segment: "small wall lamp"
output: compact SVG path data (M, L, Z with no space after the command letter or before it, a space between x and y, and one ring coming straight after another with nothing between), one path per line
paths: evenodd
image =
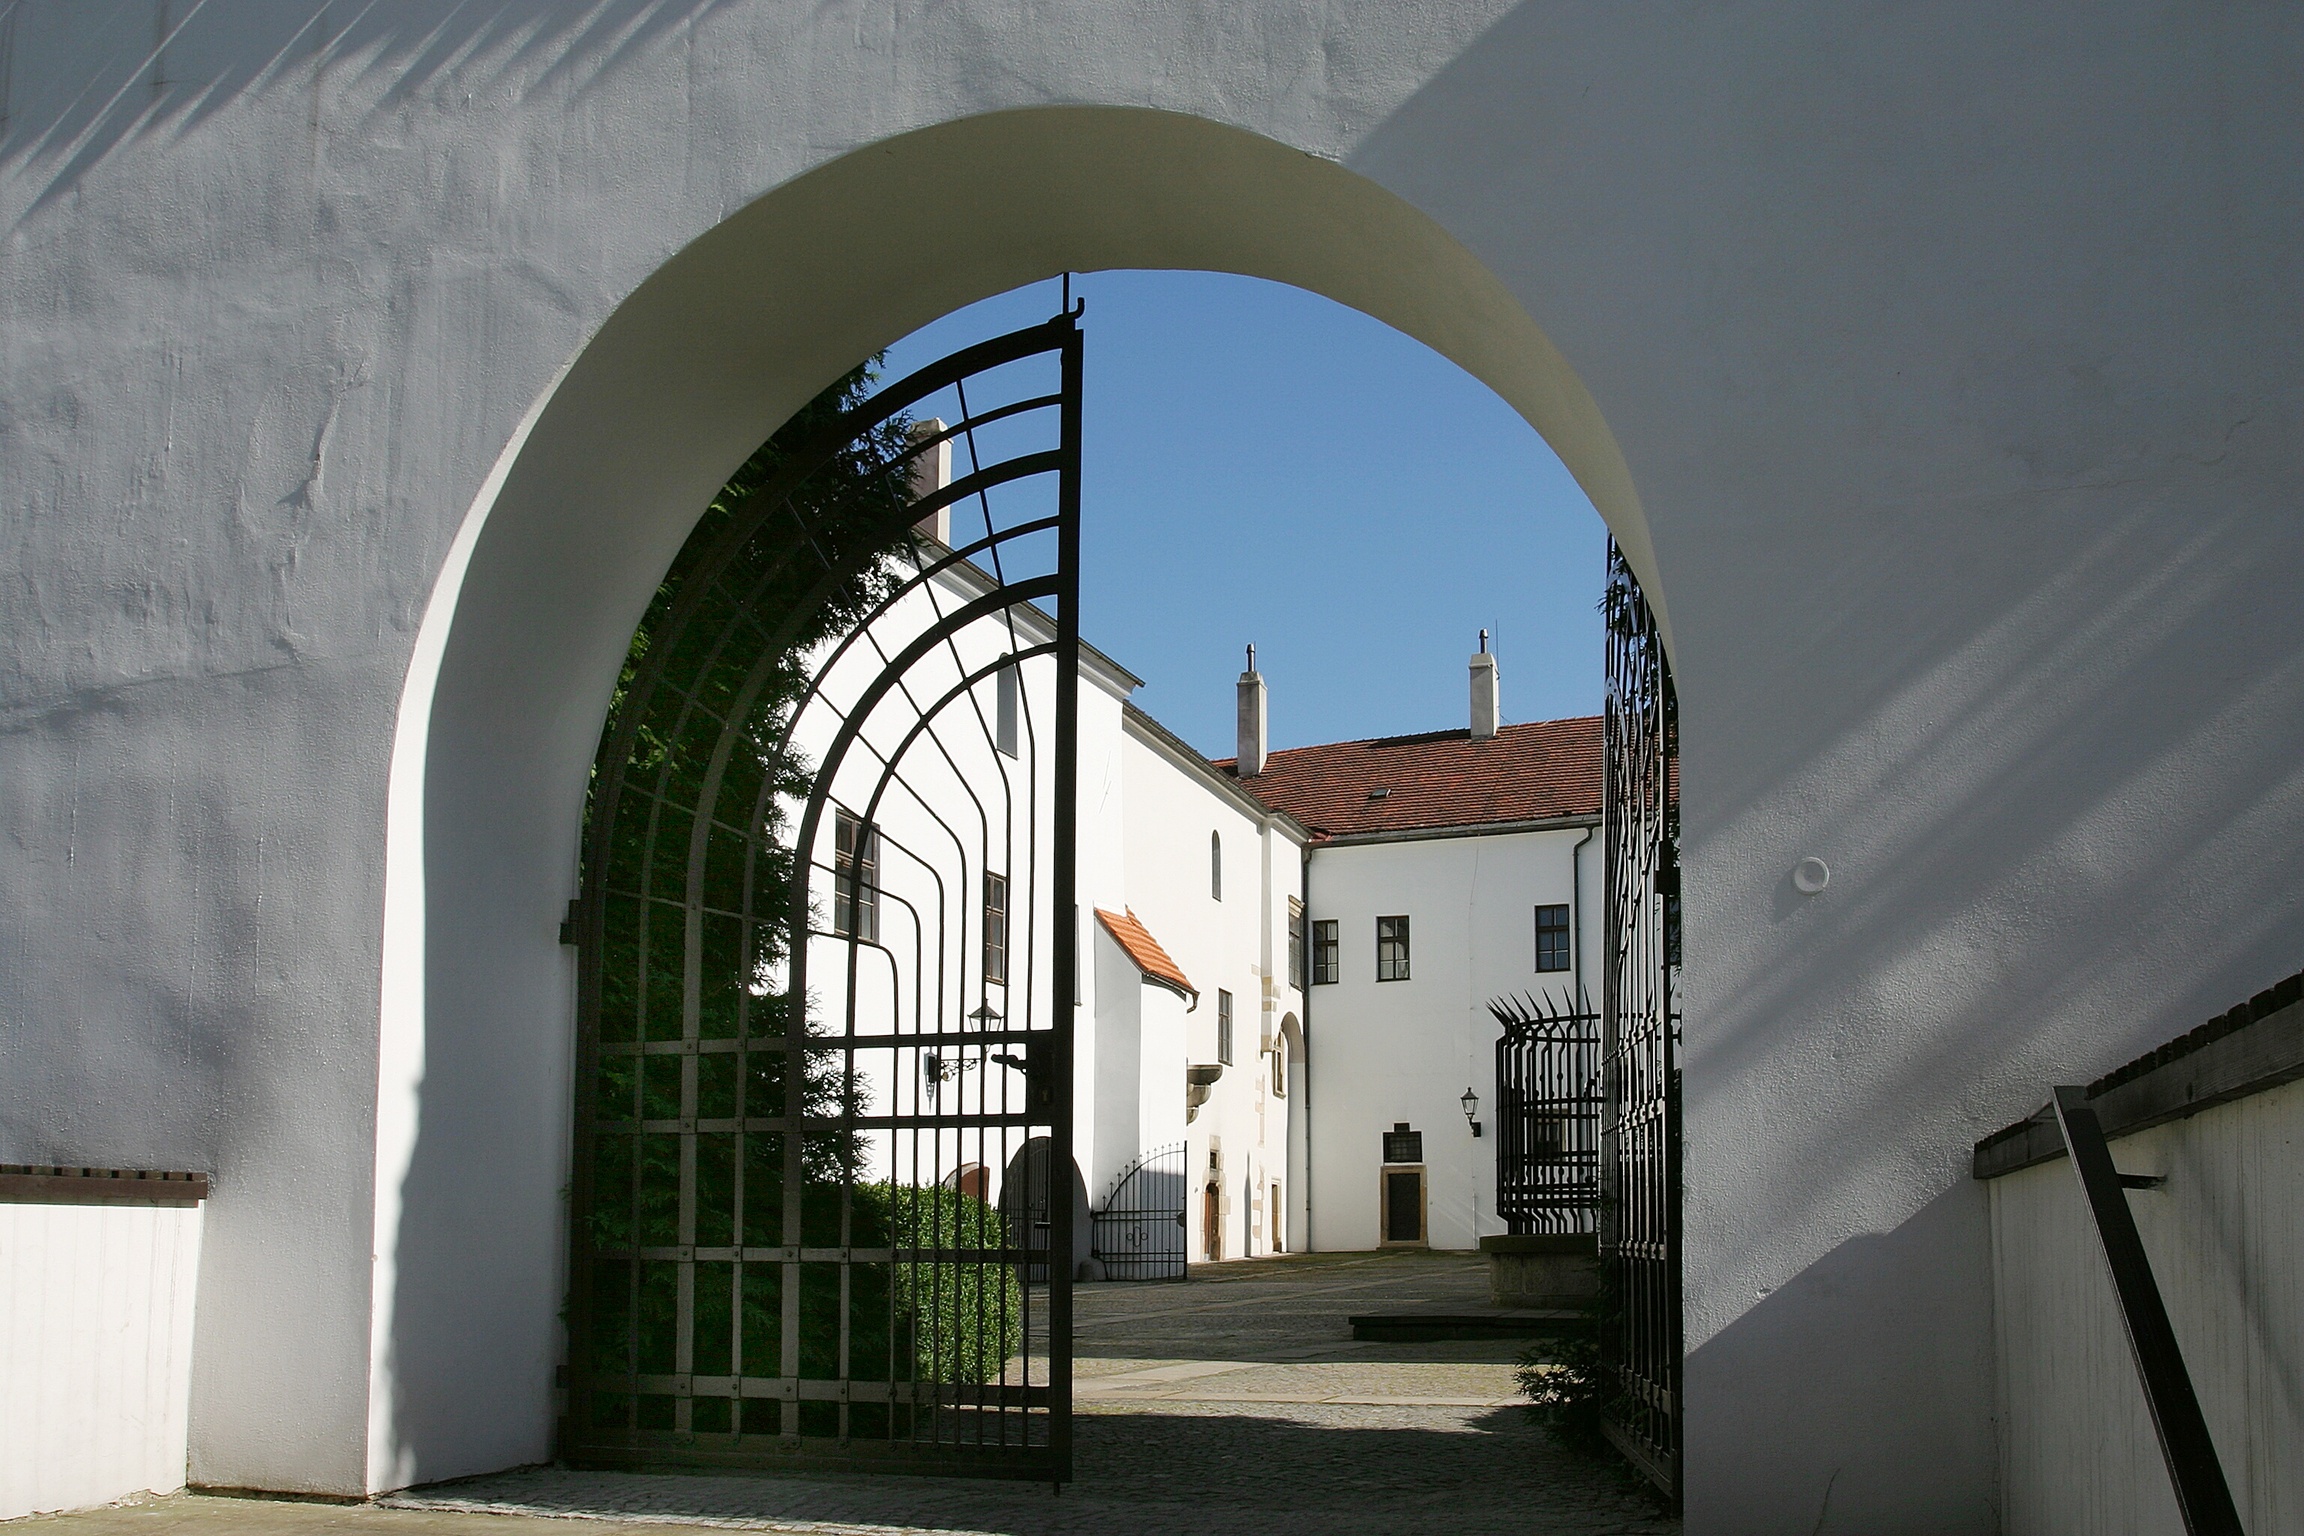
M1473 1138L1480 1138L1483 1134L1483 1128L1476 1118L1479 1102L1478 1094L1469 1086L1459 1100Z

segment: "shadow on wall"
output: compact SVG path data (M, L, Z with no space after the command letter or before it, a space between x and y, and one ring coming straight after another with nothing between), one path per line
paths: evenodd
M2227 312L2213 282L2180 294L2151 260L2096 273L2112 291L2075 292L2068 270L1986 246L1928 273L1852 260L1851 209L1894 206L1902 219L1951 229L1976 221L1979 197L2017 194L2042 217L2119 221L2146 250L2224 217L2220 187L2179 160L2173 96L2137 106L2109 54L2068 61L2101 101L2042 122L2040 142L1995 185L1926 143L1942 79L1980 77L2007 57L2063 55L2056 17L2007 11L1955 29L1917 15L1860 22L1800 6L1718 27L1722 55L1675 44L1685 18L1627 16L1596 32L1526 4L1506 15L1368 136L1346 163L1384 184L1452 145L1492 143L1481 102L1526 101L1533 142L1642 141L1665 99L1719 123L1777 119L1781 78L1719 66L1739 52L1795 59L1818 28L1835 68L1801 79L1802 111L1865 135L1881 154L1801 162L1803 182L1736 133L1685 142L1669 162L1495 149L1433 212L1521 296L1611 415L1648 505L1675 529L1655 550L1661 574L1701 572L1704 624L1734 623L1736 640L1679 629L1684 592L1671 593L1686 754L1687 865L1698 874L1715 849L1802 824L1817 841L1735 881L1760 902L1802 852L1823 852L1836 880L1801 944L1831 944L1846 993L1891 989L1916 962L1929 964L1935 1010L1998 1059L2011 1043L1998 1023L2022 1013L2047 1023L2035 1059L2087 1078L2294 969L2300 906L2255 899L2266 888L2304 889L2304 853L2285 853L2285 881L2213 881L2218 865L2266 856L2251 818L2293 814L2304 789L2304 642L2289 595L2304 554L2304 524L2229 514L2293 474L2294 449L2234 393L2181 402L2126 371L2219 371ZM1816 982L1803 968L1701 951L1709 925L1690 909L1690 964L1707 986L1690 1062ZM1764 200L1772 212L1733 247L1687 248L1688 213L1724 196ZM2213 949L2128 943L2171 904L2221 900ZM1702 370L1641 367L1668 342L1794 390L1714 394ZM1643 311L1655 291L1709 293L1770 306L1765 336L1718 309L1658 317ZM2172 219L2092 174L2109 135L2184 215ZM2051 954L2066 921L2093 932L2084 966L1996 970L1994 957ZM2113 364L2079 350L2107 307L2135 317L2134 355ZM1518 237L1515 209L1611 233L1574 251ZM1753 655L1821 657L1799 688L1753 683ZM1916 395L1910 370L1968 346L1957 385ZM2021 1092L1979 1113L1978 1136L2038 1103L2030 1071ZM2064 806L2065 845L2042 867L2041 807ZM1781 454L1785 410L1811 426L1817 453ZM1629 285L1587 265L1637 254L1647 281ZM2112 1030L2082 1003L2088 990L2125 1000ZM2251 694L2198 685L2204 673L2262 680ZM1899 1079L1944 1062L1896 1059L1882 1075ZM1919 469L1889 431L1926 436ZM1812 529L1852 523L1861 538L1814 538Z
M2244 103L2233 144L2293 138L2292 28L2213 55L2170 49L2149 69L2041 11L1980 9L1960 26L1793 3L1752 15L1617 14L1594 30L1560 7L1516 6L1361 143L1346 164L1388 183L1455 145L1477 145L1478 171L1423 204L1521 296L1609 414L1656 530L1655 565L1670 593L1684 736L1691 1509L1770 1510L1776 1530L1809 1528L1848 1436L1827 1529L1901 1529L1849 1504L1854 1487L1990 1491L1987 1250L1963 1167L1973 1140L2037 1107L2051 1082L2087 1080L2295 969L2304 932L2304 654L2292 349L2270 364L2249 351L2237 316L2282 314L2294 287L2295 171L2267 183L2245 157L2187 147L2191 92ZM2006 79L2006 58L2056 61L1998 99L2014 117L1941 117L1941 82ZM1831 864L1828 890L1797 892L1788 871L1809 853ZM1526 239L1524 208L1589 240ZM1901 1430L1863 1405L1879 1395L1909 1399ZM2021 158L1988 147L2014 120L2028 124ZM1990 1509L1950 1512L1955 1529L1991 1529ZM1497 100L1519 103L1510 137L1495 134Z
M1685 1364L1687 1394L1734 1404L1734 1412L1699 1416L1689 1424L1690 1506L1709 1536L1780 1536L1786 1512L1795 1512L1818 1533L1911 1536L1998 1529L1990 1494L1997 1459L1988 1199L1983 1185L1964 1179L1891 1232L1852 1237L1763 1298L1691 1354ZM1835 1425L1838 1465L1817 1466L1810 1440L1818 1422ZM1903 1394L1885 1399L1878 1388L1883 1378L1907 1384ZM1927 1478L1910 1477L1916 1454L1934 1462Z
M2113 220L2144 252L2228 219L2225 190L2182 158L2176 94L2139 101L2112 54L2066 57L2073 79L2023 162L2002 159L1986 179L1929 140L1942 80L1989 76L2005 58L2068 56L2055 16L2004 10L1954 29L1917 14L1860 20L1808 4L1730 22L1626 13L1586 30L1549 7L1517 6L1365 137L1346 164L1387 185L1456 145L1484 145L1478 170L1426 206L1520 296L1610 414L1646 506L1667 521L1654 555L1671 603L1684 744L1691 1117L1747 1072L1775 1075L1828 1144L1867 1124L1869 1148L1925 1144L1951 1167L1976 1138L2036 1107L2048 1080L2088 1079L2293 970L2304 927L2304 847L2287 835L2304 806L2304 632L2293 620L2304 523L2234 511L2280 501L2294 476L2295 438L2233 391L2176 398L2145 374L2219 373L2230 312L2213 281L2179 294L2150 259L2103 269L2079 292L2066 269L1981 244L1925 273L1851 255L1980 219L1988 196L2097 231ZM1785 76L1722 65L1752 55L1833 60L1798 82L1805 122L1859 134L1877 153L1783 161L1736 132L1677 140L1669 160L1516 147L1647 141L1670 118L1783 125ZM1857 1049L1813 1056L1832 1085L1784 1072L1782 1019L1825 1019ZM1918 1135L1885 1134L1911 1082L1972 1084L1961 1109ZM1689 246L1689 216L1727 197L1769 207L1732 245ZM1515 211L1537 206L1554 222L1608 232L1572 248L1522 238ZM1716 395L1703 368L1645 366L1672 350L1773 385ZM2086 348L2108 311L2133 318L2133 352L2112 363ZM2089 173L2111 141L2165 205ZM1831 863L1831 890L1800 900L1785 875L1808 852ZM1817 659L1790 687L1752 675L1755 656ZM1525 103L1511 148L1492 137L1486 102ZM1732 952L1717 943L1754 906L1775 920ZM1865 1156L1820 1161L1850 1186L1874 1171ZM1895 228L1852 230L1858 208L1895 208ZM1714 297L1659 315L1649 300L1664 291ZM1787 411L1817 451L1782 453ZM1959 378L1916 391L1920 366L1959 368ZM1760 1202L1738 1216L1767 1224L1799 1214ZM1728 309L1765 305L1765 331ZM1714 48L1684 46L1690 26L1711 31ZM1599 264L1636 260L1638 284Z
M392 5L331 8L316 1L303 7L184 6L169 25L169 9L157 11L166 32L155 38L153 7L10 6L0 17L0 64L20 47L28 56L95 60L97 68L83 76L19 71L0 84L0 170L40 186L24 211L30 215L72 192L90 169L133 139L179 140L261 83L282 77L329 83L364 110L346 124L356 133L452 82L466 101L548 94L564 99L580 98L590 81L628 57L664 45L725 0L627 0L598 5L504 4L479 9L450 0L398 0ZM69 49L44 46L43 32L69 33Z

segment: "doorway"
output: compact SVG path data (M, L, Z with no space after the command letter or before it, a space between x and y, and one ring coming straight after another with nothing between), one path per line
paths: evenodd
M545 400L473 513L454 568L437 590L403 705L419 771L394 776L388 908L415 918L388 925L387 973L412 979L386 1006L386 1055L431 1063L444 1084L463 1062L520 1053L567 1086L574 1065L560 1036L571 970L553 942L598 740L581 727L616 690L634 621L718 476L837 370L922 317L1049 271L1050 251L1081 268L1140 261L1222 267L1296 282L1440 340L1578 456L1579 475L1600 488L1625 484L1597 411L1548 343L1474 259L1369 183L1247 135L1155 114L1086 112L1059 122L960 125L882 147L806 189L816 241L796 264L778 222L793 211L781 194L738 216L636 294ZM475 1121L426 1095L408 1157L423 1169L389 1255L401 1279L392 1358L409 1383L388 1434L425 1468L456 1471L483 1402L495 1445L510 1401L547 1412L560 1287L557 1254L519 1228L478 1249L442 1239L457 1225L431 1195L439 1170L483 1161L502 1172L497 1198L557 1226L564 1108L522 1100L494 1103ZM885 207L839 181L901 164L938 179L1048 191L1048 209L1023 216L1069 226L1090 205L1130 209L1143 234L1098 251L1031 241L1007 222L954 216L899 277L873 266L897 249L878 214L841 231L842 210ZM449 1293L536 1321L517 1350L469 1352L420 1299ZM1130 182L1128 168L1237 160L1252 191L1234 202L1195 194L1173 206ZM1087 180L1047 156L1060 143L1071 156L1102 130L1117 126L1116 149ZM1233 231L1155 250L1166 220ZM1348 208L1353 250L1305 262ZM488 1393L457 1391L458 1371L486 1371ZM538 900L552 908L539 940L531 918ZM1308 201L1272 194L1314 180ZM1628 527L1638 520L1627 496L1614 507ZM961 255L998 248L990 263Z

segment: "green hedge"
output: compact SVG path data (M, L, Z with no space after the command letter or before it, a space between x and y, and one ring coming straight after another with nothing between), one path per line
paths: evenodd
M958 1384L997 1380L1005 1364L1023 1344L1023 1291L1014 1265L930 1262L900 1265L895 1278L898 1310L911 1324L914 1366L920 1379ZM980 1199L945 1188L881 1187L892 1201L897 1247L931 1249L988 1249L1002 1245L1004 1228L1000 1213Z

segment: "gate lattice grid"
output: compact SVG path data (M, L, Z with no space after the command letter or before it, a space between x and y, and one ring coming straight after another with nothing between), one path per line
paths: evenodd
M1186 1145L1178 1143L1146 1152L1121 1171L1101 1207L1093 1213L1094 1255L1103 1267L1105 1279L1135 1281L1185 1279L1187 1254L1186 1201L1187 1188Z
M1600 1127L1600 1345L1612 1388L1604 1428L1618 1449L1677 1504L1680 1492L1682 1339L1680 1250L1681 1154L1678 976L1681 961L1677 711L1672 679L1655 620L1622 553L1611 539L1605 604L1607 652L1603 780L1605 968L1601 1020L1603 1106Z
M855 374L837 412L822 401L766 445L691 535L636 640L595 768L576 930L581 966L564 1458L593 1466L872 1467L1063 1479L1070 1477L1072 1205L1058 1199L1041 1228L1004 1217L997 1182L1036 1138L1055 1167L1070 1168L1073 1009L1081 340L1075 312L950 356L867 399ZM907 413L949 403L953 426Z
M1492 1000L1489 1011L1504 1030L1496 1045L1498 1214L1512 1234L1589 1234L1597 1229L1602 1092L1601 1015L1525 996Z

